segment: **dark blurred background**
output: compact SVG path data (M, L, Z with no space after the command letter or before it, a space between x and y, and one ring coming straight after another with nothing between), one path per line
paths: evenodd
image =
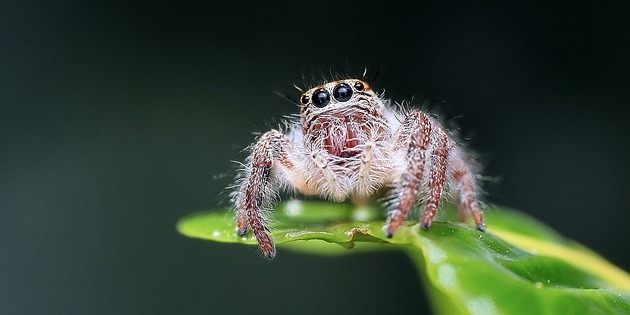
M309 256L281 250L273 263L260 258L253 247L205 242L182 237L173 229L177 219L193 211L227 206L227 195L221 193L230 182L234 162L245 157L241 150L253 140L252 131L263 131L282 115L298 112L296 107L272 93L277 90L298 96L292 86L330 73L381 74L373 86L395 100L431 101L431 107L456 123L486 166L485 175L501 179L486 185L488 202L518 208L598 252L627 271L630 267L628 228L630 183L628 107L630 103L630 17L623 1L579 2L430 1L404 4L383 1L289 2L218 2L192 3L149 1L86 3L78 1L24 1L0 3L0 314L285 314L406 313L428 310L413 268L403 255L395 252L328 257Z

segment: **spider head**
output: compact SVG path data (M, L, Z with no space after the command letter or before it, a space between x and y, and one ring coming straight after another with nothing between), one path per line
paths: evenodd
M300 99L300 105L302 109L302 114L309 112L309 108L313 112L319 112L329 111L350 105L362 99L373 97L378 98L371 89L368 84L362 81L354 79L341 80L330 82L324 84L310 89L303 94Z
M326 83L306 91L300 98L301 120L303 130L309 140L315 144L323 146L331 154L339 156L355 154L345 152L351 149L355 149L369 133L373 130L372 126L383 118L384 106L376 93L372 91L367 83L356 79L345 79Z
M310 89L300 96L301 118L303 126L307 130L312 123L320 118L331 116L340 117L374 115L381 112L382 104L377 94L371 90L370 86L365 82L355 79L345 79L326 83Z

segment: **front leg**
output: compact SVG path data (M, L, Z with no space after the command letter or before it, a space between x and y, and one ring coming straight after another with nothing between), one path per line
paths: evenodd
M418 111L412 111L406 118L399 129L395 133L393 138L395 151L401 152L405 153L404 161L403 165L398 165L398 172L400 172L400 177L392 189L389 203L391 208L388 214L388 219L384 228L387 237L392 237L394 232L397 230L404 220L410 209L419 196L423 180L427 151L430 141L433 127L430 119L425 113Z
M258 242L259 247L264 255L269 258L273 258L276 252L274 243L269 233L269 228L265 214L273 201L282 177L299 177L294 175L295 164L291 156L294 151L291 144L285 135L275 129L263 134L251 150L251 154L239 179L239 188L234 198L236 215L237 235L244 235L249 227L253 232ZM286 172L288 176L283 176Z

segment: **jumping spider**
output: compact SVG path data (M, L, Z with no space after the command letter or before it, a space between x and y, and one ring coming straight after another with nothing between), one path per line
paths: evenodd
M387 237L392 237L416 201L426 206L421 218L421 227L426 230L434 218L445 188L459 205L460 219L464 220L469 212L479 230L484 231L485 224L476 193L477 185L464 151L438 121L425 112L416 109L404 110L396 109L361 80L348 79L325 83L309 90L300 97L301 119L289 122L286 132L271 130L265 133L250 147L251 153L237 178L236 191L232 194L236 215L237 235L243 235L251 228L264 255L270 258L275 257L275 245L270 235L266 215L274 202L279 189L294 189L306 195L316 195L334 201L341 201L351 198L367 198L384 188L388 190L385 203L388 209L388 218L383 230Z

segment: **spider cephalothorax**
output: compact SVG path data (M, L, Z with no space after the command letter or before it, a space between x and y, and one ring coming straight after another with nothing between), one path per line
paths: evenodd
M470 213L479 230L484 230L484 220L476 194L477 186L464 152L437 121L424 112L418 110L398 111L372 91L367 83L359 80L349 79L326 83L306 91L300 99L301 112L299 121L291 121L286 132L271 130L262 135L251 148L251 152L237 180L237 189L233 195L236 213L237 233L242 236L251 227L264 255L272 258L275 254L275 247L269 233L265 215L280 188L291 188L307 195L315 195L335 201L342 201L348 198L367 198L382 189L389 189L387 197L388 219L384 227L387 236L391 237L401 224L414 203L419 201L425 205L420 225L427 230L434 217L445 188L449 190L459 204L461 219Z

